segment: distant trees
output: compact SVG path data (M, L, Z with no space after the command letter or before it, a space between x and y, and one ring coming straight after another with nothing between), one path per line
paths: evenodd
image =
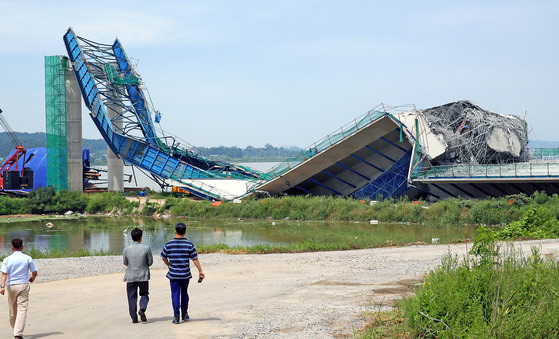
M25 133L15 132L15 134L24 147L27 148L45 147L46 143L46 134L41 132L31 133ZM4 160L15 147L12 141L4 131L0 127L0 159Z
M260 148L252 146L247 146L246 148L242 149L236 146L230 147L221 146L215 147L198 147L194 150L199 154L205 157L218 160L232 160L246 162L271 161L281 161L287 158L295 156L299 153L301 149L297 147L275 147L268 143L265 146Z
M301 150L299 147L292 146L288 147L276 147L268 143L263 147L248 146L244 149L237 146L197 147L193 151L204 157L216 160L243 162L282 161L287 158L296 156ZM103 139L83 139L83 147L90 150L91 165L106 165L107 145ZM46 147L46 134L42 132L30 133L14 132L25 148ZM4 160L15 147L4 131L0 133L0 163Z
M83 147L89 149L92 163L97 162L106 163L106 159L107 143L102 139L83 139ZM27 132L14 132L19 140L26 149L41 147L46 147L46 134L43 132L25 133ZM0 163L6 158L15 147L12 141L5 132L0 132Z

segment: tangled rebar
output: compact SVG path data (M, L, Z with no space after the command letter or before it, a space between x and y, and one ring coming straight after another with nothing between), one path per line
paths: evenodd
M430 161L432 165L444 165L460 163L479 164L507 163L527 161L529 157L527 147L526 122L516 116L499 114L485 110L467 101L459 101L427 109L420 111L428 123L432 132L440 137L447 145L446 151Z

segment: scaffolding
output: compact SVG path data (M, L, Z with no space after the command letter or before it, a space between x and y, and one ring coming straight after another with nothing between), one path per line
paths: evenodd
M65 71L69 65L68 58L61 56L45 56L45 96L46 130L47 162L47 185L53 187L57 191L68 189L67 178L68 174L67 161L67 133Z

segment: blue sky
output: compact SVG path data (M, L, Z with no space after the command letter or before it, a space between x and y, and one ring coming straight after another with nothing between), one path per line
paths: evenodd
M531 139L559 141L559 1L304 1L94 1L0 1L1 24L0 35L0 106L14 131L45 131L44 102L44 55L66 55L62 37L70 26L77 35L102 43L111 43L118 37L130 58L138 62L137 67L156 107L164 115L160 126L196 146L263 146L267 143L277 146L307 146L381 103L392 106L414 104L419 110L462 99L469 100L487 110L526 117ZM100 138L84 107L84 138Z

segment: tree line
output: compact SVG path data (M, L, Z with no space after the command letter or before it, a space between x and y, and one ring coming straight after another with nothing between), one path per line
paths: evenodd
M275 147L268 143L263 147L248 146L244 148L233 146L201 147L196 147L193 151L202 156L214 160L245 162L282 161L287 158L296 156L302 150L296 146L286 147ZM90 154L90 160L93 165L106 165L107 145L103 139L83 139L83 147L89 150ZM46 133L42 132L26 133L28 132L13 132L24 147L28 149L39 147L46 147ZM4 161L16 146L5 132L0 132L0 163Z
M224 146L212 147L196 147L195 152L207 158L215 160L232 160L240 162L278 161L282 161L288 158L296 156L301 150L300 148L294 146L288 147L275 147L268 143L263 147L246 146L246 148L242 148L235 146L228 147Z

